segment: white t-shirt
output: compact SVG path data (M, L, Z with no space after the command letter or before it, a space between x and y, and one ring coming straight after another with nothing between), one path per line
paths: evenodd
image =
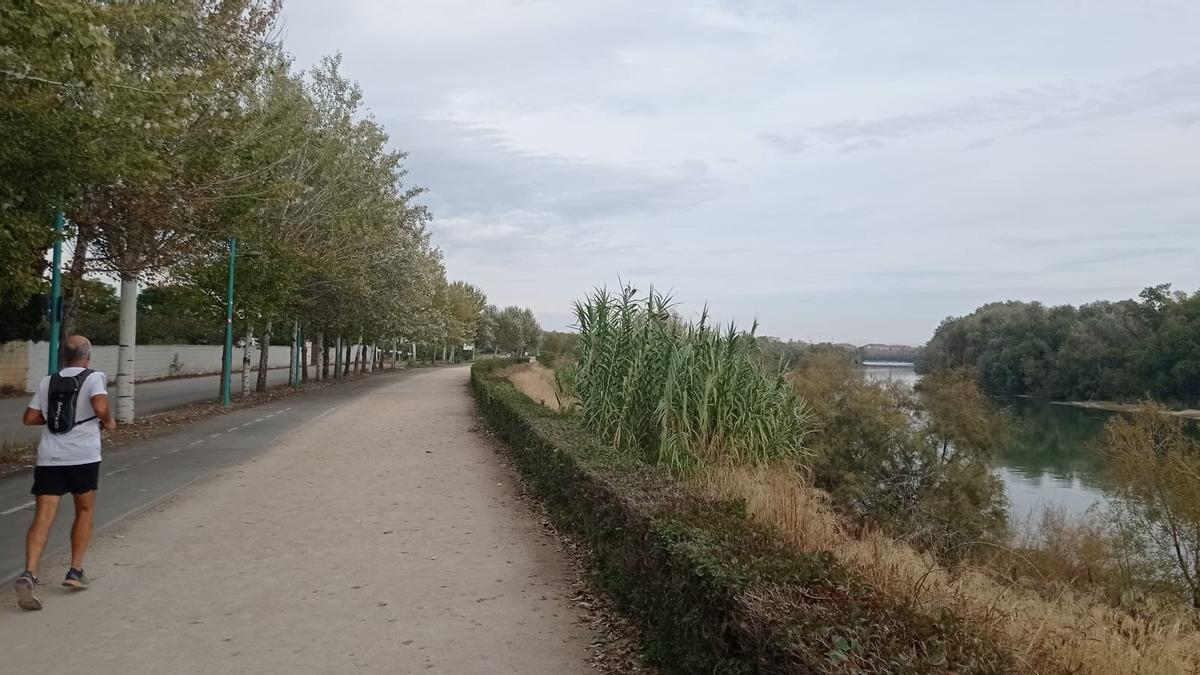
M65 434L52 434L47 427L43 426L37 454L37 466L64 466L86 464L101 461L101 431L99 421L94 419L78 425ZM96 416L91 400L94 395L107 394L105 373L96 371L87 377L78 395L75 421L79 421ZM27 406L32 409L40 410L45 418L48 413L48 395L50 376L46 376L41 381L37 390ZM66 377L76 376L85 369L79 367L66 367L59 374Z

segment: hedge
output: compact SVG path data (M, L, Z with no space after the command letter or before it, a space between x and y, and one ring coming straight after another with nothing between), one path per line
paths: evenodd
M854 578L830 554L805 554L785 547L746 515L743 503L700 497L664 471L598 442L577 420L533 402L496 373L508 362L496 360L474 364L471 381L479 412L558 525L577 534L590 544L596 577L626 613L638 619L644 628L644 652L667 673L994 673L1016 671L1011 654L980 633L948 614L929 615L880 595Z

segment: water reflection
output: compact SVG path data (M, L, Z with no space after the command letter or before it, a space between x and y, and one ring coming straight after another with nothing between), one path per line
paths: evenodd
M1101 481L1103 457L1096 443L1104 424L1113 413L1052 404L1034 399L1009 399L1001 402L1014 420L1014 433L1000 449L995 461L995 472L1004 481L1009 502L1010 519L1018 525L1036 517L1046 507L1059 508L1072 515L1081 515L1104 498ZM914 384L918 378L911 364L889 364L870 362L863 364L868 377Z

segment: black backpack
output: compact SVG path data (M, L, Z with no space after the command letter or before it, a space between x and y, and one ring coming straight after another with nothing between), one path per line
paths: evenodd
M77 405L80 390L88 377L96 371L86 369L74 376L51 375L48 390L48 396L46 422L49 431L53 434L59 435L67 433L80 424L96 419L95 415L85 419L76 421Z

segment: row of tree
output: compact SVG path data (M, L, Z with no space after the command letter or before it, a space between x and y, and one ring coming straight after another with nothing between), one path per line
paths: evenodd
M1102 301L1083 305L1048 307L1041 304L1014 301L984 305L968 316L944 319L918 361L918 371L925 373L959 369L968 370L989 393L1000 395L1031 395L1055 399L1159 400L1180 403L1200 402L1200 293L1172 292L1168 284L1145 289L1136 300Z
M334 342L464 344L475 340L488 304L482 291L466 283L447 281L440 253L430 242L427 210L415 201L422 190L405 184L404 153L389 149L387 133L363 108L361 89L340 72L340 57L330 57L308 72L297 72L275 37L279 0L11 0L0 5L0 205L0 293L15 316L38 306L46 285L46 250L52 243L51 216L57 208L65 214L67 240L73 244L66 270L63 333L78 329L82 310L102 292L87 280L99 274L119 282L118 418L131 420L139 287L149 281L185 294L201 321L223 320L228 264L236 241L236 330L246 336L307 335L323 357Z

